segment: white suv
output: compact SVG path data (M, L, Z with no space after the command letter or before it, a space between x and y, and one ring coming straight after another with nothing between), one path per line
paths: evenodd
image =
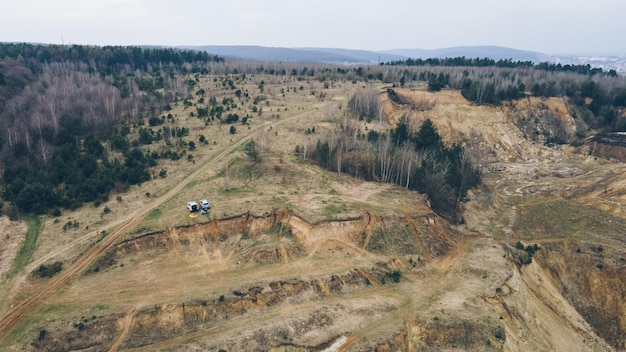
M209 210L211 207L210 203L207 199L203 199L201 200L200 201L200 205L202 210L205 211Z
M189 201L191 202L187 202L187 208L188 208L190 212L194 212L198 211L198 204L194 201Z

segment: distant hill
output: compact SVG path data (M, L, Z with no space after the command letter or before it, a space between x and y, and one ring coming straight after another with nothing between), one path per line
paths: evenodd
M181 48L203 50L209 53L227 57L258 61L296 62L327 63L344 63L353 64L367 62L359 57L357 57L343 54L339 52L325 51L322 49L299 49L276 47L250 46L186 46Z
M408 58L433 58L456 57L479 58L506 59L539 62L544 61L548 56L540 53L495 46L468 46L429 50L421 49L396 49L379 52L373 51L332 48L294 48L251 46L184 46L180 48L202 50L209 53L227 57L259 61L300 62L344 64L375 64L381 62L404 60Z
M406 55L362 50L341 49L337 48L298 48L299 50L314 51L329 53L345 56L352 58L356 60L360 63L376 63L392 61L399 60L403 60L407 58Z
M515 61L530 61L538 63L546 60L549 56L541 53L496 46L461 46L455 47L436 49L396 49L384 51L383 53L397 55L414 58L420 58L424 59L431 58L448 58L455 57L478 58L490 58L495 60L506 59L511 59Z

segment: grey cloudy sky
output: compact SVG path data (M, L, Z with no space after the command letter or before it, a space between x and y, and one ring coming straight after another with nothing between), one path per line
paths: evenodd
M622 0L404 0L325 0L307 1L281 0L225 0L221 1L179 0L22 0L4 1L0 9L0 41L108 45L254 45L288 47L328 47L370 50L382 50L398 48L415 48L430 49L468 45L495 45L547 53L626 53L626 19L626 1Z

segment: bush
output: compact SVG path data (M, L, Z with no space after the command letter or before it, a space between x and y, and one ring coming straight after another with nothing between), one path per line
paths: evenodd
M400 271L399 270L395 270L387 274L395 283L401 282L400 281L402 275Z
M505 340L505 333L504 328L500 327L499 326L494 334L495 337L500 340Z
M236 128L235 126L231 126L229 131L231 135L232 134L235 134L236 132Z
M149 118L149 122L148 120L150 126L157 126L162 124L163 122L163 120L155 116Z
M35 270L34 275L36 275L40 277L41 278L51 277L53 276L62 270L62 262L58 261L50 265L46 265L42 264Z
M512 253L512 258L517 259L517 262L522 265L526 265L532 263L532 259L534 255L540 248L537 244L525 246L519 241L515 245L516 251L510 249L511 255Z
M237 114L229 114L226 119L225 122L226 123L233 123L238 121L239 119L239 115Z

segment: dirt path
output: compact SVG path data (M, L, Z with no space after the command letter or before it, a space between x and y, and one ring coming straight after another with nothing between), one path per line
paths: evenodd
M107 352L116 352L119 348L125 339L129 332L133 322L134 316L136 310L134 307L126 316L119 321L120 329L120 333L112 345Z
M467 253L470 247L475 241L482 237L474 236L467 237L455 248L447 256L440 258L434 259L429 263L436 271L440 279L442 279L448 271L452 268L459 262L461 257L466 253Z
M39 305L46 296L57 291L77 275L83 271L101 254L110 247L123 235L135 228L153 208L148 206L139 209L118 221L123 225L89 249L71 265L47 283L39 288L36 293L19 303L0 320L0 336L4 336L29 312ZM270 125L277 125L298 117L315 112L315 107L304 112L278 121L273 120L264 122L222 151L204 165L195 171L155 201L157 205L163 203L174 196L201 174L213 167L220 161L250 140L254 134ZM71 248L74 244L69 244L67 249Z

